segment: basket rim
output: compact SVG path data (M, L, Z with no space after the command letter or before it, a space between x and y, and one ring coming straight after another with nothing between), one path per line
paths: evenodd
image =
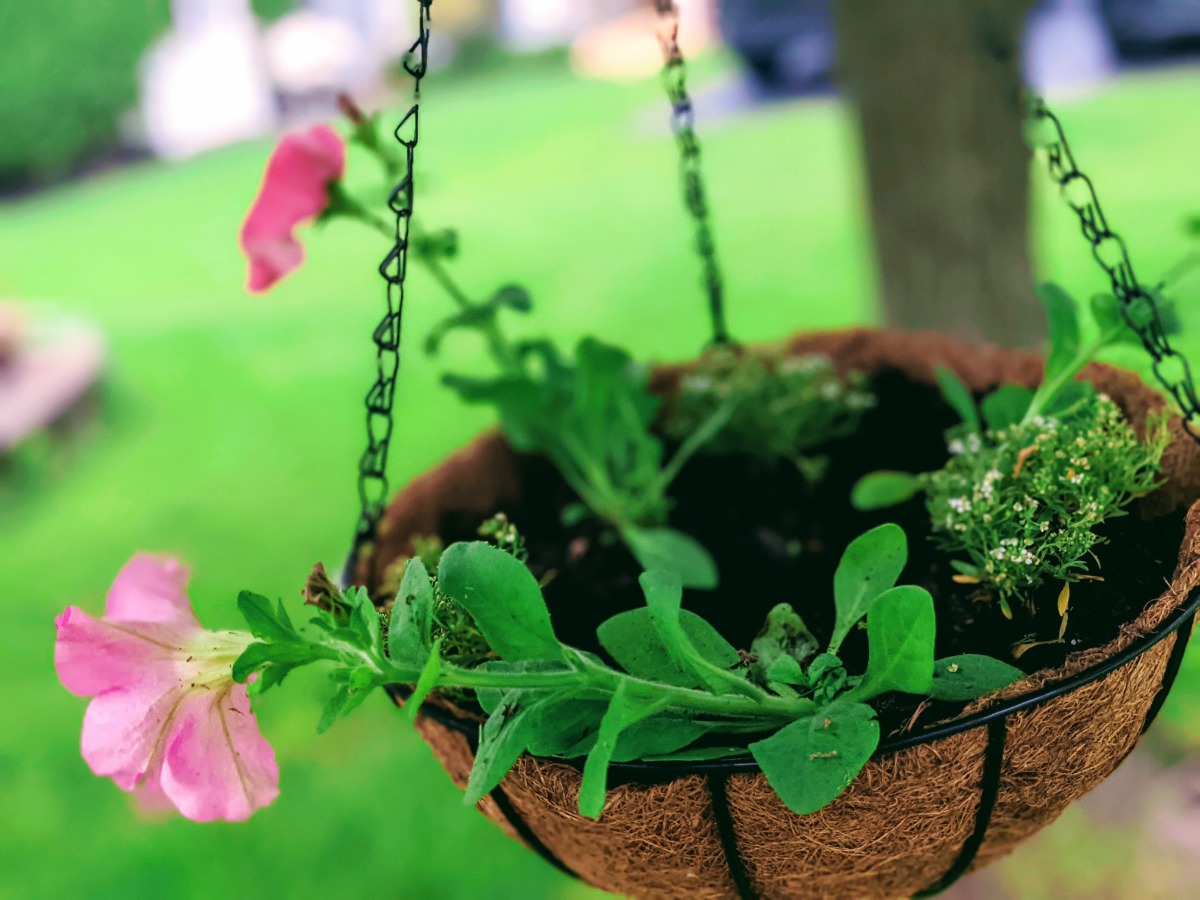
M1134 639L1125 647L1085 669L1024 694L1002 701L978 711L882 741L871 758L876 759L918 746L936 742L994 722L1015 713L1043 705L1080 687L1098 680L1129 663L1192 621L1200 606L1200 584L1192 589L1172 613L1154 628ZM659 782L692 775L725 775L762 773L758 763L748 754L712 760L684 761L629 761L610 764L610 782ZM451 709L429 702L422 704L419 714L462 734L476 734L481 723L476 719L457 715ZM536 758L581 769L581 760L554 756ZM407 698L413 688L408 685L394 685L389 690L402 698ZM1147 717L1152 719L1165 697L1164 693L1156 698ZM1175 647L1181 649L1190 632L1184 630Z

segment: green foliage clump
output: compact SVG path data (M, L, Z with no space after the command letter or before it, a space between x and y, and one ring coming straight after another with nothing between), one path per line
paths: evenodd
M169 0L57 0L52 4L13 1L0 4L0 35L4 35L4 51L0 56L0 178L0 186L52 179L65 173L89 155L109 149L115 144L120 116L136 102L138 60L153 41L169 24Z
M1169 437L1164 418L1149 423L1145 440L1141 440L1109 397L1092 393L1067 419L1039 418L979 435L972 433L950 440L951 458L943 469L923 476L931 521L938 544L949 552L965 552L970 562L956 566L963 574L995 587L1004 606L1050 580L1071 581L1088 568L1086 557L1101 540L1094 527L1121 514L1131 499L1148 493L1158 484L1159 462Z
M877 402L861 373L853 372L841 378L829 357L823 354L791 355L782 350L714 347L703 355L694 370L681 378L678 397L664 421L666 435L683 441L728 402L736 403L728 421L703 450L708 453L746 453L769 465L783 459L792 463L811 481L819 479L827 460L807 453L834 439L855 432L863 413Z
M681 608L682 584L674 571L648 571L640 579L647 605L615 615L598 627L597 638L616 666L558 641L539 584L521 560L506 550L481 542L453 544L443 554L435 577L418 558L408 562L384 635L376 609L362 589L329 596L308 630L297 630L283 609L247 592L238 601L257 639L234 665L240 681L259 671L264 689L279 682L291 668L318 660L331 660L336 691L321 720L324 728L359 704L372 687L387 684L414 684L406 709L413 718L431 691L472 690L487 716L464 800L473 805L495 788L523 753L585 759L578 803L581 814L597 819L605 806L609 764L629 760L689 760L751 754L788 808L805 815L831 802L850 784L877 747L881 733L870 700L893 690L963 701L1006 686L1021 676L1019 671L998 661L969 655L935 661L935 616L932 597L921 587L895 585L908 557L906 539L898 525L882 525L849 546L834 577L836 625L824 653L791 608L777 606L753 647L753 667L703 618ZM495 656L467 666L447 653L447 635L438 625L439 596L444 596L471 619ZM838 655L842 641L865 620L869 650L866 672L850 676ZM747 744L747 735L770 735Z
M929 473L876 472L863 478L854 488L851 501L859 508L881 508L925 492L935 539L947 551L967 553L969 561L954 561L961 579L993 588L1004 615L1012 617L1012 600L1021 598L1032 613L1031 591L1049 580L1074 581L1087 566L1085 559L1102 539L1093 530L1107 520L1120 515L1131 500L1154 489L1169 436L1165 415L1150 417L1140 438L1111 399L1075 377L1106 346L1139 341L1131 326L1153 312L1144 299L1124 310L1113 295L1098 295L1086 306L1055 285L1042 285L1038 292L1047 314L1050 344L1042 382L1034 392L1017 385L1004 385L978 402L955 373L940 367L934 371L945 400L959 415L963 423L947 432L950 457L942 469Z
M497 372L487 377L447 374L442 380L466 403L491 405L497 410L503 433L517 450L546 455L582 502L563 511L567 523L592 514L612 527L645 570L667 568L678 573L687 587L709 590L717 585L718 574L710 554L691 537L667 525L672 503L667 490L686 462L727 422L736 401L725 402L686 436L670 460L652 426L662 401L649 390L649 372L624 350L592 338L581 339L569 360L548 340L513 341L501 330L501 312L527 313L533 306L527 292L517 286L504 286L485 301L472 301L453 284L443 268L443 261L456 253L457 243L450 232L435 240L428 236L413 241L412 250L446 285L458 308L434 326L426 342L427 352L436 353L445 337L454 332L472 332L481 337Z
M454 230L427 232L414 228L408 244L413 259L425 266L452 299L456 309L433 326L424 344L427 352L435 355L449 334L467 332L481 338L496 372L488 376L449 374L442 379L465 403L490 405L497 411L502 431L516 450L548 457L580 500L563 511L564 522L570 525L591 514L609 525L645 570L666 568L676 572L688 588L713 589L719 578L713 558L695 539L667 525L672 502L667 490L686 462L722 428L732 412L737 398L721 404L684 436L669 460L662 441L652 428L662 400L649 390L649 371L622 349L590 337L579 341L571 359L545 339L513 341L502 328L502 313L527 314L533 306L528 291L516 285L504 285L484 300L474 300L456 284L445 266L460 250ZM368 117L351 107L354 125L350 140L372 154L390 177L404 169L394 142L381 139L379 117ZM395 231L339 186L322 219L347 216L373 226L393 240Z

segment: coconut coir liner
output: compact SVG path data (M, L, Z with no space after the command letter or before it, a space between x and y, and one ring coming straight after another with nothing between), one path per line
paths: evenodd
M751 887L763 898L905 897L937 882L954 863L975 826L987 739L986 727L977 728L871 760L847 790L827 808L803 817L788 811L760 774L732 774L725 786L738 854ZM525 756L501 784L508 801L537 839L580 878L598 888L640 898L737 898L705 775L692 775L658 783L618 785L609 791L603 819L595 823L578 815L576 805L581 776L575 767ZM1160 687L1176 633L1105 677L1037 707L1009 715L997 802L975 868L1006 854L1108 776L1131 751ZM410 484L394 500L384 516L375 552L360 565L360 581L375 587L390 562L412 552L411 537L435 533L449 511L489 516L521 493L514 454L500 436L490 432ZM971 346L936 333L899 333L857 329L795 338L788 346L791 353L826 352L842 371L897 371L917 382L932 383L934 365L947 365L978 393L1008 382L1034 387L1042 377L1041 357L991 346ZM1190 504L1183 544L1168 590L1106 646L1071 654L1060 669L1039 671L973 708L1027 693L1081 671L1118 652L1162 622L1200 581L1200 451L1175 420L1163 464L1165 484L1140 504L1142 515L1160 515ZM1132 374L1094 364L1083 375L1115 400L1140 431L1148 413L1162 409L1165 400ZM456 783L464 786L474 758L464 735L424 717L419 730ZM654 389L670 398L686 365L656 369ZM493 799L486 798L479 808L510 835L518 836Z

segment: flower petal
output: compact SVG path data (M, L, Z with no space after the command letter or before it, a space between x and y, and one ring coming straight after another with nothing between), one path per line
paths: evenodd
M265 291L276 281L301 264L304 250L292 234L295 226L320 214L329 202L329 183L340 178L344 172L346 149L341 137L331 127L321 125L283 137L269 160L259 192L242 226L239 243L249 262L248 289L253 292Z
M157 671L169 678L175 670L175 663L183 654L176 631L172 626L153 623L141 623L130 625L110 623L94 618L76 607L68 607L55 621L57 632L54 657L56 670L64 686L78 696L92 696L145 681L150 673Z
M172 814L176 812L175 806L166 795L161 786L161 758L152 764L144 779L134 787L134 795L138 811L148 818L155 819L166 813Z
M303 246L290 233L271 239L264 238L253 242L253 254L250 259L246 289L253 293L259 293L268 289L277 281L301 265L304 257Z
M189 571L178 559L138 553L125 565L117 576L108 594L104 618L111 622L152 622L177 624L184 634L201 628L194 614L186 590Z
M163 739L178 714L185 695L176 680L167 681L148 677L126 688L108 691L91 700L84 718L81 746L83 758L96 775L109 777L124 790L132 790L152 769L157 770L163 757Z
M191 694L180 707L172 726L161 775L162 789L184 816L196 821L226 820L242 821L259 808L271 803L278 794L279 773L273 750L262 736L249 703L246 684L233 684L229 690Z

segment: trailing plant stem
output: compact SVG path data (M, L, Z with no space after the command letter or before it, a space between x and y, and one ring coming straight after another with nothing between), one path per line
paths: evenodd
M593 689L610 697L624 683L627 692L666 698L667 707L678 712L715 716L725 719L746 719L758 722L789 722L813 714L817 706L809 699L777 697L755 687L753 695L715 695L702 690L677 687L634 677L594 662L581 655L575 655L573 661L576 668L561 671L539 672L495 672L480 668L470 669L444 664L436 682L436 687L513 690L541 690L558 688ZM385 659L375 659L372 664L383 683L412 684L418 680L421 671L415 667L398 666Z

